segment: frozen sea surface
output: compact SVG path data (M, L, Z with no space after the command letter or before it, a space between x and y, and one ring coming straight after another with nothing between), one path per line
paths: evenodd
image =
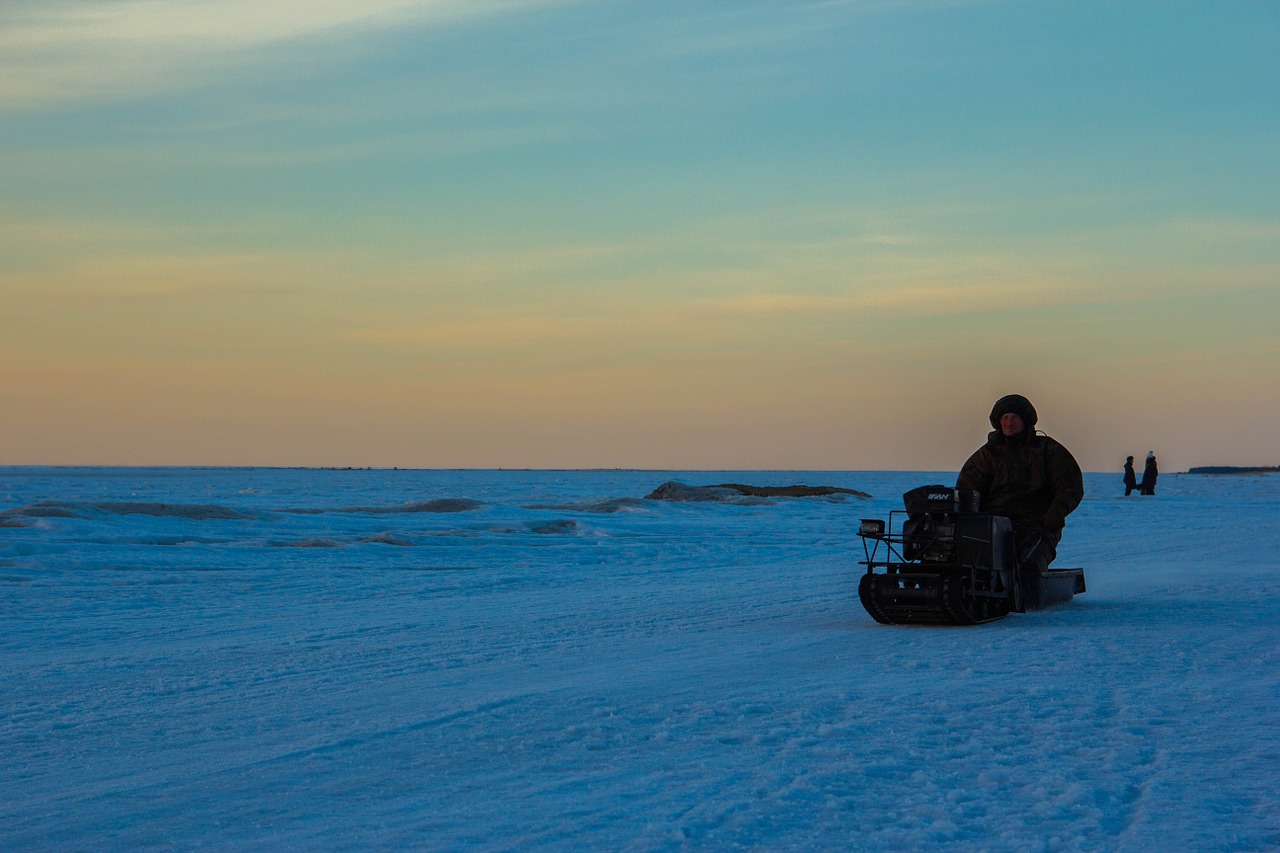
M1118 474L1087 475L1088 498L1070 520L1057 565L1084 565L1090 590L1066 607L971 628L878 626L856 602L859 517L884 517L913 485L952 481L954 473L392 471L0 468L0 848L416 849L1249 851L1280 850L1280 477L1162 476L1157 498L1122 498ZM695 484L834 485L873 495L714 503L662 503L642 497L668 478Z

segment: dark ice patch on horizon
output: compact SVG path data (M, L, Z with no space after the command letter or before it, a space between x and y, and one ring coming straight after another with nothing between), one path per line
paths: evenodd
M27 506L7 511L1 515L6 519L19 516L30 518L79 518L84 519L106 515L143 515L155 517L169 517L193 520L245 520L252 517L226 507L214 505L196 505L142 502L74 502L50 500L42 500Z
M375 544L382 544L400 547L410 547L414 545L412 541L405 537L389 532L384 532L361 538L360 541Z
M547 510L607 514L625 511L643 510L647 508L644 499L625 497L606 499L577 501L559 504L534 504L524 508L531 510Z
M481 508L485 505L479 501L463 498L443 498L409 503L396 506L374 507L350 507L334 510L335 512L369 514L401 514L424 513L452 513L469 511Z
M871 498L869 494L858 490L827 486L809 486L801 484L780 487L760 486L732 483L702 486L692 486L679 481L667 481L645 496L645 500L680 502L720 502L747 505L767 505L773 503L775 498L816 497L838 500L843 500L850 496L862 498Z
M342 547L340 543L334 541L329 539L315 538L292 541L273 541L269 543L272 547L287 548L335 548Z
M578 522L570 519L563 519L546 522L536 523L531 523L529 528L533 533L543 535L557 535L574 534L578 532L579 527Z
M205 537L183 536L164 536L154 535L132 538L121 538L105 540L100 544L109 545L134 545L159 547L212 546L240 544L236 540Z

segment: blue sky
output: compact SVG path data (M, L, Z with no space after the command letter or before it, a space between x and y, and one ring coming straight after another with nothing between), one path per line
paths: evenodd
M1041 411L1041 425L1097 471L1154 448L1170 470L1200 464L1277 464L1280 289L1280 6L1271 3L763 2L145 2L11 2L0 11L0 285L9 307L0 323L0 377L8 388L0 463L401 465L459 467L956 468L983 437L989 404L1002 393L1027 393Z

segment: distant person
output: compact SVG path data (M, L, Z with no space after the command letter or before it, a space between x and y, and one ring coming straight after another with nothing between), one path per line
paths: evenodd
M1128 497L1138 487L1134 465L1134 456L1128 456L1124 465L1123 481L1125 489L1125 496Z
M1147 455L1140 490L1140 494L1154 496L1156 484L1158 477L1158 468L1156 458L1153 451L1149 451Z
M989 434L986 443L971 455L959 473L956 487L976 490L979 494L981 511L1009 518L1014 527L1017 556L1025 566L1034 564L1042 573L1054 559L1067 516L1078 506L1084 495L1082 472L1072 454L1062 445L1044 433L1036 433L1037 412L1027 398L1020 395L1009 395L997 400L988 417L994 431Z

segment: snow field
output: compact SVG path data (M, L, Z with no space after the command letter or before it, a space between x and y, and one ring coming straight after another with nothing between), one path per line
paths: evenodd
M1065 607L970 628L877 626L856 602L857 518L884 516L908 487L947 480L947 474L868 473L679 474L685 481L831 484L871 491L873 500L788 499L740 504L667 504L636 499L670 475L650 472L396 472L0 469L8 526L0 530L0 588L4 589L0 721L0 845L9 848L433 849L1264 850L1280 848L1279 655L1280 479L1162 476L1159 497L1119 499L1118 475L1087 475L1088 499L1071 519L1057 564L1085 566L1090 591ZM111 512L91 505L115 501L177 507L167 515ZM479 504L456 512L388 510L455 497ZM42 500L61 501L69 516L14 513Z

